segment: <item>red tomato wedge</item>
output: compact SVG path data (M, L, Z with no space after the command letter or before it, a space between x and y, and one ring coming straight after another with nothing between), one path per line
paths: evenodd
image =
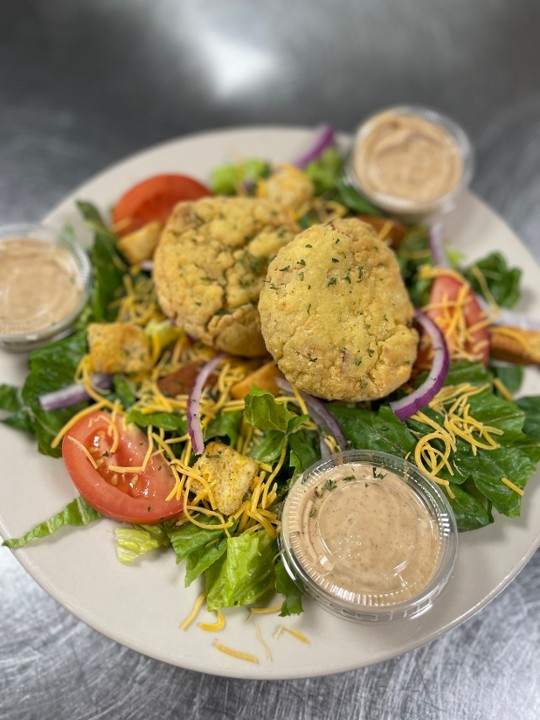
M210 190L202 184L190 177L176 174L162 174L148 178L140 182L127 191L118 201L113 209L112 218L113 225L117 234L122 235L128 234L153 221L165 222L178 202L186 200L194 200L211 195Z
M432 286L429 303L426 312L439 326L445 335L451 358L456 359L468 359L481 361L485 365L488 359L489 351L489 326L486 316L469 284L456 274L448 273L437 277Z
M174 476L160 452L154 451L142 472L136 473L123 472L116 468L131 467L142 467L149 445L146 434L134 426L125 426L122 418L116 417L114 421L110 413L97 411L80 418L64 436L62 450L64 462L72 481L82 497L95 509L105 516L118 521L139 524L152 524L178 516L184 507L181 500L166 500L175 485ZM113 424L118 433L117 448L113 451L116 434L113 429Z

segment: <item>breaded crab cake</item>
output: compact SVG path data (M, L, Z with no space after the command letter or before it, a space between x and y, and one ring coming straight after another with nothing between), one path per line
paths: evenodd
M338 219L326 224L310 227L281 249L270 265L259 303L262 331L268 350L287 379L299 389L324 399L354 402L377 399L386 396L409 379L417 351L418 335L412 327L413 309L394 254L368 225L357 219Z
M165 314L185 329L190 335L208 345L235 355L254 357L265 355L266 349L261 334L257 303L269 262L281 247L293 238L298 229L287 213L267 200L236 197L210 197L196 201L178 203L162 233L155 255L153 275L159 302Z

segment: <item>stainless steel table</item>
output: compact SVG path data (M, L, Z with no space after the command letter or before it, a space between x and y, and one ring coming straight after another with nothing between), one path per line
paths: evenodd
M472 188L509 222L540 260L540 6L536 0L407 0L342 0L249 2L245 0L78 0L4 0L0 5L0 222L38 220L70 190L94 172L140 148L190 132L242 124L315 125L324 120L344 131L352 131L362 115L386 105L405 101L433 106L458 118L471 135L477 151L477 171ZM539 552L504 593L462 626L429 645L394 660L354 672L318 679L272 682L235 680L212 677L168 666L121 647L78 621L39 588L6 549L0 553L0 718L8 720L169 718L316 718L505 719L536 720L540 715L540 556Z

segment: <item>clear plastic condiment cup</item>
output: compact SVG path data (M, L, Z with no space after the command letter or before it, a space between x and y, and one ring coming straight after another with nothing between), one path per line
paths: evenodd
M465 131L452 119L432 109L408 105L387 108L370 116L359 125L345 165L346 178L356 189L375 205L391 216L406 222L427 222L432 221L453 209L463 191L469 186L474 170L474 154L472 145ZM435 197L420 199L415 196L418 190L413 187L415 183L434 176L437 161L440 169L448 162L448 182ZM418 125L412 128L409 136L405 136L403 124L409 121ZM400 191L396 193L394 181L398 177L404 184ZM376 183L371 183L369 178L379 175ZM375 137L378 143L368 151ZM406 182L410 183L410 191L407 195ZM427 131L426 137L422 138L422 128ZM392 147L394 127L396 141ZM450 162L455 166L450 174ZM375 151L378 147L380 152L378 157ZM390 184L385 188L385 184L390 178Z
M69 334L88 299L91 286L91 266L86 252L66 233L45 225L21 223L0 227L0 347L12 351L28 351Z
M326 610L345 619L360 622L379 622L418 617L432 607L450 579L457 552L457 528L453 511L444 491L409 462L386 453L366 450L354 450L337 454L315 464L298 477L290 489L282 509L282 524L279 540L281 555L287 572L304 593Z

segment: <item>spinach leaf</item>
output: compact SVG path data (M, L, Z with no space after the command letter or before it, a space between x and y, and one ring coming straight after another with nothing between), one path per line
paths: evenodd
M475 267L484 277L489 290L496 302L501 307L511 308L516 304L520 297L521 270L517 268L510 268L502 254L498 252L494 252L463 270L463 274L475 292L488 300L474 270Z
M184 435L187 431L187 421L184 416L174 413L160 412L148 413L144 413L133 407L128 410L126 417L127 422L135 424L141 428L145 428L151 425L158 428Z
M20 388L6 384L0 384L0 410L14 413L22 409L23 405L22 398L20 392Z
M499 378L508 391L513 394L518 392L522 384L524 375L524 370L523 366L515 364L508 364L504 365L500 364L490 364L490 370L494 377Z
M213 438L228 438L230 446L235 447L240 434L243 416L243 410L232 412L220 413L209 423L205 430L205 439L209 440Z
M51 448L50 443L66 422L75 414L86 405L86 401L67 408L44 412L38 399L42 394L60 389L71 384L80 359L86 353L86 338L83 330L71 336L35 350L29 354L29 374L22 389L22 397L28 416L30 425L38 440L38 448L41 453L57 457L61 454L60 448Z
M533 442L540 443L540 396L526 396L517 400L516 403L520 409L524 412L525 416L523 431Z
M494 522L490 510L482 500L475 496L464 487L456 485L451 483L450 488L456 497L450 500L454 511L458 528L460 532L474 530Z
M329 405L329 409L341 426L347 440L354 448L375 450L387 452L403 458L409 454L416 444L416 439L405 424L401 422L387 406L382 406L378 412L333 403Z

